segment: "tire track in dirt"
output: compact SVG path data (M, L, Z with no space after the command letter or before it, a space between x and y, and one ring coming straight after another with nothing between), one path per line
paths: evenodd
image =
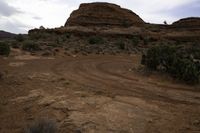
M166 102L180 104L200 104L199 98L200 94L197 92L189 91L189 89L181 86L169 85L162 85L154 84L150 83L144 79L142 79L136 75L132 74L127 74L128 70L127 69L132 67L136 63L133 59L129 58L121 58L117 57L107 58L97 57L95 58L74 58L76 59L62 61L54 65L52 69L54 73L61 75L82 85L90 86L96 90L93 91L101 91L105 93L109 93L111 96L122 95L139 97L148 100L153 100Z

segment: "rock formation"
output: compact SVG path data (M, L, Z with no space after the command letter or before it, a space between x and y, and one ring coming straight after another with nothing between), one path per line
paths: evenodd
M78 10L73 11L66 23L65 26L107 26L120 27L139 26L139 27L144 25L144 21L136 14L130 10L121 8L120 6L114 4L106 3L102 3L96 2L98 3L93 3L81 4Z
M180 19L180 20L173 23L172 26L186 28L200 28L200 17L192 17L188 18Z

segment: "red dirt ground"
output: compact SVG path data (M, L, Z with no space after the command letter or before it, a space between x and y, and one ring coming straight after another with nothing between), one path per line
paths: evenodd
M108 133L112 132L119 133L200 133L200 86L189 86L176 82L164 75L157 73L149 73L137 70L140 68L140 55L134 55L130 56L126 55L111 56L107 55L90 55L88 56L45 58L26 56L16 58L10 57L6 59L0 59L0 70L5 72L5 76L0 82L0 133L21 133L26 126L38 119L43 118L53 119L58 123L59 133L73 132L94 133Z

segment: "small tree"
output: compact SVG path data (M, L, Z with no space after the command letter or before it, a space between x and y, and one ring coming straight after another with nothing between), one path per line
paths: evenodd
M168 25L167 21L165 20L163 23L166 25Z
M0 42L0 55L7 56L9 56L10 52L10 46L7 44L3 42Z
M45 29L44 26L40 26L39 29L44 30Z
M160 54L161 50L160 52L160 47L154 47L150 48L147 52L147 55L146 56L142 56L146 58L142 60L145 60L145 63L144 64L149 68L153 70L156 70L160 63L160 58L161 58Z

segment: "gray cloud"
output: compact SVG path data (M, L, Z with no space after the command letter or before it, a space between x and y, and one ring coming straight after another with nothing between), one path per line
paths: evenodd
M33 16L35 17L31 17L36 20L41 20L42 18L37 16Z
M18 13L20 13L22 12L17 9L9 5L5 2L4 1L0 1L0 15L3 16L7 16L8 17Z
M14 33L27 33L28 29L32 28L34 28L30 26L16 20L11 19L4 17L4 18L1 22L0 20L1 30L3 30Z

